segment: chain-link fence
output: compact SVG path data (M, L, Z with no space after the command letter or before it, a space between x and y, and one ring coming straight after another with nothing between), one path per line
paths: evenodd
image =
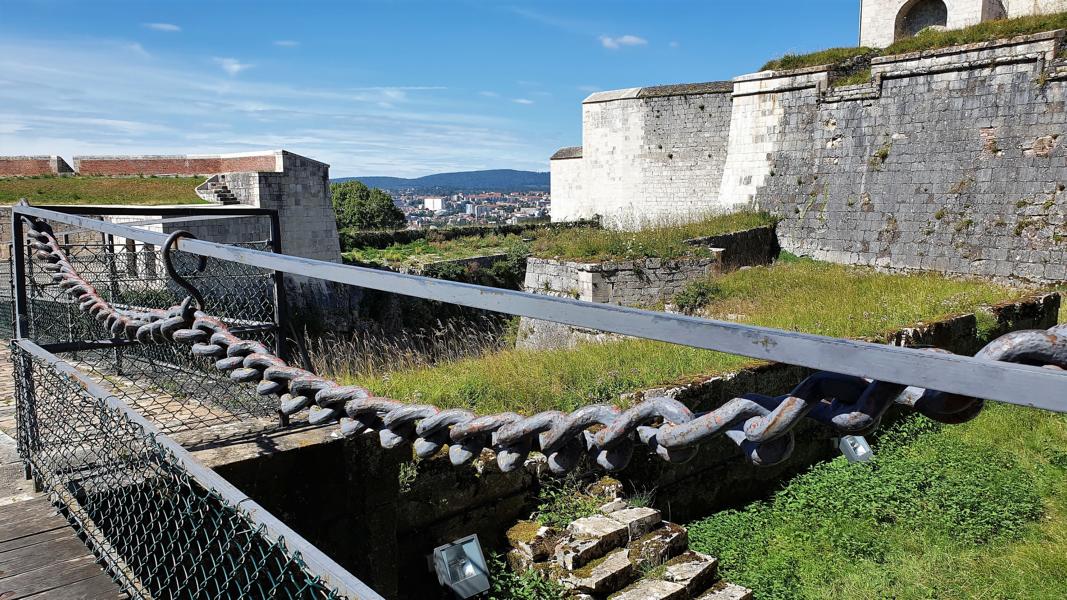
M274 414L275 406L250 388L219 374L210 361L193 355L186 346L129 344L117 341L104 324L87 316L52 279L52 275L27 253L25 280L25 335L93 375L98 381L106 380L126 387L130 403L168 433ZM180 302L187 293L175 284L164 269L162 249L158 245L55 223L56 235L71 263L100 294L117 307L135 310L166 309ZM202 292L207 310L250 339L254 339L271 348L278 348L276 279L272 270L211 258L203 259L177 250L171 255L175 268ZM234 246L271 252L272 239L243 239ZM269 225L243 228L254 231L271 231ZM242 218L268 221L264 215Z
M127 405L122 391L99 385L68 364L25 339L13 343L19 447L37 484L45 490L111 574L133 598L375 598L379 597L197 461Z

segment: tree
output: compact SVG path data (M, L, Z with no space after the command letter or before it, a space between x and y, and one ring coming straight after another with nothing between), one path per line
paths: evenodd
M391 196L377 188L371 189L359 181L348 181L331 185L332 202L336 220L339 228L353 228L361 230L378 229L400 229L406 225L406 218L403 212L395 205Z

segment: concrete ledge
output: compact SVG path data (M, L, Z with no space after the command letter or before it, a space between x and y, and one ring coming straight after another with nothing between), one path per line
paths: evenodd
M636 99L642 88L638 87L624 89L596 92L588 96L582 103L586 104L606 102L629 99Z
M550 160L560 160L582 158L583 146L574 146L572 147L565 147L558 150L550 157Z
M1067 30L1061 29L1040 33L990 41L907 53L876 57L871 60L872 67L921 59L949 56L979 51L1044 42L1053 42L1058 45L1062 40ZM1052 60L1055 55L1055 48L1047 59Z

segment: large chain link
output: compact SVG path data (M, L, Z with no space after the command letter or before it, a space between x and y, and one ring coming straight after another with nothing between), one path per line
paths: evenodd
M943 423L962 423L975 417L984 406L981 399L828 372L815 372L787 394L775 397L751 393L732 399L714 410L695 414L681 402L667 397L649 398L626 410L605 403L586 406L569 413L548 410L531 416L509 413L480 416L465 410L406 403L378 396L360 386L342 385L286 363L260 342L238 338L221 319L204 313L201 299L191 296L167 310L133 311L112 306L76 271L46 221L25 217L30 243L56 283L78 304L81 310L104 324L112 334L146 344L174 342L190 345L194 355L215 360L214 366L234 380L256 384L258 394L278 396L282 419L308 408L309 424L338 423L343 436L376 433L385 449L411 442L418 457L430 457L446 446L453 465L468 463L486 449L494 451L501 470L507 472L520 468L531 451L543 452L553 473L568 472L587 454L603 469L616 470L626 467L639 441L667 461L678 463L692 459L700 444L721 435L734 442L753 465L774 465L787 459L794 446L793 430L804 417L828 426L839 435L863 434L877 427L885 412L896 403ZM987 345L975 356L988 360L1010 361L1060 368L1067 368L1067 324L1048 329L1010 332ZM174 232L164 248L164 260L173 275L169 254L174 241L188 232Z

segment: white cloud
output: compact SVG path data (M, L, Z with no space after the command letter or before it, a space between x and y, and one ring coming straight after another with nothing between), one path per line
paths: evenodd
M247 69L251 68L254 65L239 62L236 58L221 58L217 57L212 60L217 64L228 74L232 77Z
M144 23L143 26L156 31L167 32L178 32L182 31L181 27L177 25L169 23L156 22L154 23Z
M672 41L669 43L669 47L674 48L678 48L680 47L680 43L676 41Z
M293 40L277 40L272 43L276 46L287 48L292 48L300 46L300 42Z
M592 85L582 85L577 87L578 91L590 93L596 92L602 89L600 86Z
M491 91L481 91L480 90L479 95L490 98L497 98L501 95L499 93Z
M403 176L487 168L547 169L547 158L561 141L538 133L538 125L511 115L503 106L512 106L511 97L501 96L499 113L491 112L468 91L437 86L348 86L341 80L315 85L251 69L232 79L224 70L196 68L196 60L211 61L210 55L174 58L160 52L151 60L132 60L129 47L111 40L49 40L3 36L0 45L0 139L0 154L58 154L68 159L77 154L201 154L263 150L282 147L330 164L332 176L380 174Z
M149 58L152 56L144 48L140 43L134 43L128 44L124 47L128 50L145 58Z
M647 45L647 40L638 36L628 34L617 37L603 35L599 38L601 43L604 48L615 50L625 46L640 46Z
M513 99L513 102L518 104L525 105L531 105L535 103L534 101L526 98L515 98L517 99Z

